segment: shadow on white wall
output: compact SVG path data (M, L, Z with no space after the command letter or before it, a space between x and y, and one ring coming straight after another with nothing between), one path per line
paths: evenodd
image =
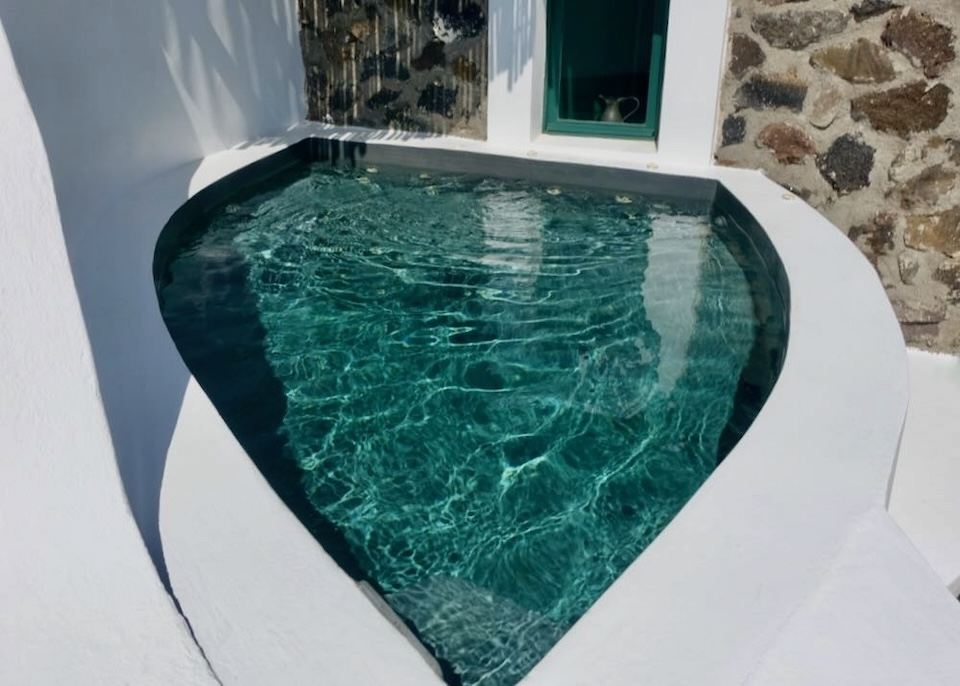
M523 72L532 67L535 46L533 38L537 21L538 0L489 0L489 28L488 39L490 43L489 53L490 57L489 72L491 81L502 74L507 74L508 89L512 90Z
M165 0L161 1L97 0L81 4L60 0L41 3L0 0L0 21L6 29L16 65L42 136L54 182L71 268L93 354L102 398L127 498L155 564L166 582L158 525L159 495L167 451L189 376L160 320L152 280L152 259L156 237L169 216L188 197L190 181L203 156L250 139L281 133L303 118L303 73L294 0ZM162 175L162 180L149 195L135 188Z

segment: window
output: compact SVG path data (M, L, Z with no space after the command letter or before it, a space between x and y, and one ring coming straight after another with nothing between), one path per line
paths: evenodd
M621 137L654 138L657 132L666 32L667 0L548 0L547 84L545 98L545 132L554 133Z

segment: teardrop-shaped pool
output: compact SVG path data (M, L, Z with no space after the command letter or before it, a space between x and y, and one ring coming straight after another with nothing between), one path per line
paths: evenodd
M714 199L645 196L625 188L439 172L427 168L379 166L361 160L352 165L302 162L253 185L246 183L165 230L157 251L157 285L164 319L189 368L270 483L347 572L372 584L444 665L448 681L488 685L516 683L669 523L749 426L777 378L786 338L782 287L747 230Z

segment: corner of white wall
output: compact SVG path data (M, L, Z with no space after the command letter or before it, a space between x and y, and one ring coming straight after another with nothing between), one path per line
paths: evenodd
M670 0L660 131L658 141L658 153L672 162L691 165L709 165L712 159L729 11L729 0Z
M541 131L543 106L544 60L546 41L546 0L488 0L488 48L487 141L491 146L526 147Z

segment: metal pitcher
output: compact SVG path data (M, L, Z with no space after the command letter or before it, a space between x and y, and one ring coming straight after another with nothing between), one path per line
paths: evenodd
M600 121L609 122L623 122L639 110L640 104L639 98L634 96L614 97L609 97L601 95L597 97L604 102L605 109L601 115ZM621 115L620 104L624 101L634 101L635 107L624 116Z

